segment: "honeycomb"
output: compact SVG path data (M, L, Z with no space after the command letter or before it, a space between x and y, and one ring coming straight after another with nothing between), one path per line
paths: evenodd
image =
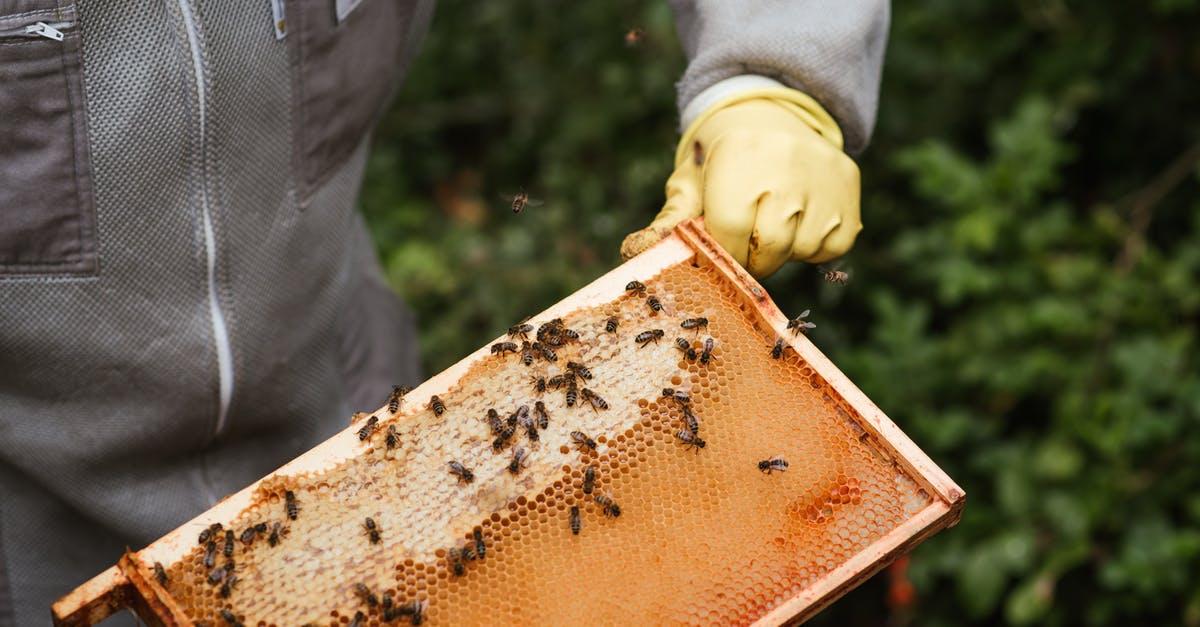
M428 624L752 624L930 505L931 495L881 449L856 421L857 413L790 347L772 359L776 338L714 266L683 262L641 279L647 292L625 291L562 318L580 337L555 348L557 362L538 357L525 366L521 349L481 357L449 389L437 395L446 411L436 414L429 399L405 395L396 414L384 407L353 422L349 434L365 435L357 455L303 475L271 474L258 484L250 505L213 535L211 566L205 564L210 545L197 543L175 563L165 564L165 594L195 624L257 626ZM494 408L503 422L525 404L533 417L536 401L543 401L549 422L535 440L520 420L512 437L497 450L487 411ZM580 394L571 408L564 388L538 391L535 380L564 374L568 360L585 364L593 378L577 380ZM666 387L687 394L704 448L687 445L683 402L663 394ZM787 469L763 472L761 460L786 459ZM619 507L619 516L608 515L596 495L607 496ZM593 493L583 493L586 467L595 466ZM638 334L662 328L662 338L639 345ZM608 404L603 410L584 398L585 386ZM683 320L707 317L707 327L684 329ZM594 450L573 440L576 430L594 439ZM450 471L456 461L472 474L471 482ZM514 448L520 446L527 456L514 466ZM288 491L295 495L294 520L289 517ZM713 342L707 364L701 362L708 338ZM694 351L691 357L675 343L679 337ZM661 302L661 312L647 306L649 296ZM615 333L605 329L612 316L619 322ZM578 535L572 532L573 510L578 512ZM473 556L478 535L485 550ZM232 560L233 570L214 573Z

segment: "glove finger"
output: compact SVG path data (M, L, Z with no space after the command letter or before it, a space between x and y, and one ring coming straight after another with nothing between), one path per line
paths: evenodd
M814 189L798 227L792 249L792 259L812 263L821 263L840 256L848 252L861 228L859 172L857 166L847 156L837 162L837 166L831 174L830 184Z
M761 279L771 275L792 257L793 242L801 212L800 203L784 194L769 192L759 198L756 213L756 218L753 231L748 239L748 256L745 268L755 277Z
M666 202L649 226L628 235L623 241L620 249L622 260L628 260L653 246L670 234L674 227L683 221L700 216L702 211L699 186L699 170L689 161L676 169L666 183Z
M756 182L762 177L755 166L762 164L756 159L747 159L745 155L754 155L755 151L749 146L718 145L714 145L708 157L704 189L703 208L706 230L743 268L747 263L750 238L753 233L759 203L769 192Z

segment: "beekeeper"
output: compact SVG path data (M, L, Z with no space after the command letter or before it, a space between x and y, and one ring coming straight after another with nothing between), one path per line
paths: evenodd
M0 626L50 624L49 604L116 561L125 546L141 547L337 431L352 411L379 406L394 383L416 383L419 377L412 316L386 286L356 202L372 129L386 109L427 30L433 5L431 0L304 0L123 2L91 0L0 0ZM716 239L755 274L768 275L788 260L823 261L846 252L859 230L859 172L850 157L865 146L873 123L888 17L887 2L674 0L672 4L690 63L677 91L684 129L662 214L623 244L625 255L645 249L682 219L702 214Z

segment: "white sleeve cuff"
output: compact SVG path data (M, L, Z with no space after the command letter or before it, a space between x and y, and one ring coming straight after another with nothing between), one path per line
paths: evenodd
M787 86L773 79L764 76L747 74L735 76L715 83L702 91L686 105L681 116L681 131L686 130L695 119L708 108L720 100L744 91L755 89Z

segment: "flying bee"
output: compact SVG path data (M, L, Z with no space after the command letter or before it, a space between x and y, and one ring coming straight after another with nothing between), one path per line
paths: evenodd
M631 48L636 47L642 43L645 37L645 31L641 28L633 28L624 34L624 41L626 46Z
M694 449L698 452L702 448L706 447L706 442L690 430L685 429L676 434L675 437L685 444L686 444L688 449Z
M573 535L579 535L581 527L580 508L576 505L571 507L570 512L570 527Z
M216 545L216 540L210 540L206 546L205 556L203 562L205 568L212 569L215 563Z
M510 337L514 338L528 339L528 333L534 330L533 325L527 323L528 318L509 328L507 333Z
M802 332L805 333L816 326L814 323L803 320L805 318L810 314L810 310L806 309L795 318L790 320L787 325L787 329L792 330L794 336Z
M617 316L611 316L606 320L605 325L605 330L610 333L614 333L617 331L619 323Z
M390 413L396 413L400 408L404 397L407 393L411 392L413 388L406 386L394 386L388 401L388 408Z
M639 281L633 280L628 283L625 288L625 291L635 293L639 295L643 294L647 291L647 287Z
M437 417L441 415L447 410L442 400L436 395L431 396L430 404L431 408Z
M695 318L689 318L682 321L680 326L684 329L694 330L698 331L701 329L707 330L708 324L708 319L704 317L699 317Z
M593 491L595 483L596 468L594 465L590 465L585 468L582 485L583 494L591 494Z
M225 558L229 558L233 556L235 533L231 530L226 530L225 541L223 548L223 554Z
M457 461L452 461L447 464L451 474L455 475L459 480L470 484L474 478L473 472Z
M283 527L281 522L275 522L272 526L271 532L268 538L269 545L273 547L278 545L282 536L287 534L287 529Z
M788 462L784 459L782 455L776 455L771 458L764 460L758 462L758 469L766 474L770 474L774 471L784 472L788 467Z
M837 283L842 285L846 284L850 277L848 273L840 270L829 268L821 268L824 280L831 283Z
M241 626L242 624L232 612L227 609L222 609L220 612L222 619L226 621L230 625L237 626Z
M681 351L686 359L690 361L695 361L697 357L697 353L692 347L689 341L683 338L676 338L675 343L675 347Z
M664 388L662 391L662 396L672 398L682 405L685 405L691 402L690 396L682 390L676 390L672 388Z
M700 363L706 365L707 365L712 358L712 353L714 346L714 341L711 337L704 340L704 348L700 356Z
M771 350L771 357L774 359L780 359L783 354L785 346L783 339L779 337L774 344Z
M635 338L635 342L641 345L640 347L644 347L652 341L656 343L666 334L662 329L653 329L639 333Z
M593 451L597 450L597 444L595 440L582 431L573 431L569 434L572 440L580 449L587 448Z
M650 310L655 313L661 312L663 310L663 306L657 297L653 296L647 296L646 303Z
M534 354L530 341L522 341L521 351L522 363L526 366L531 366L534 359Z
M548 427L549 419L548 410L547 412L544 402L540 401L540 400L535 402L534 411L534 416L535 416L538 428L544 430Z
M581 363L573 361L568 361L566 365L569 370L573 372L579 377L586 380L590 380L594 377L588 368L587 368Z
M545 377L530 377L534 388L538 395L544 394L547 388L547 381Z
M686 429L694 436L698 436L700 426L699 421L691 410L690 407L686 405L681 406ZM703 447L703 443L699 446Z
M619 517L621 513L621 509L618 504L615 503L611 496L611 492L604 495L594 495L594 501L599 505L600 505L605 516L614 517Z
M225 579L220 589L220 595L222 598L226 598L230 597L233 591L233 587L239 582L239 578L235 575L231 575Z
M200 533L198 539L198 544L202 545L206 543L223 529L222 523L214 523Z
M388 425L386 432L386 436L385 441L387 449L393 449L398 447L399 443L399 434L395 426L396 425Z
M153 566L154 574L157 581L162 585L166 585L168 580L167 575L164 568L160 562L155 562Z
M354 592L362 601L362 602L370 607L375 607L379 605L379 599L364 583L356 583L354 586Z
M498 451L506 445L509 439L514 435L515 431L514 427L510 426L504 426L493 442L493 447L495 451Z
M361 442L367 439L378 429L378 418L374 416L371 416L366 423L358 432L358 436Z
M568 372L563 374L552 376L547 382L548 387L554 389L558 389L566 385L570 386L574 384L575 377L573 373Z
M298 504L294 493L291 489L285 492L285 508L288 519L293 520L297 520L298 510Z
M704 152L703 147L700 141L697 140L693 142L692 148L694 165L698 167L704 164Z
M504 195L505 199L511 196L511 209L514 214L519 214L523 212L526 207L533 207L540 206L544 203L531 197L526 191L522 190L514 194L508 194Z
M356 612L353 618L347 627L361 627L365 624L366 616L361 610Z
M523 468L528 455L524 448L520 446L515 446L513 450L513 455L508 468L509 472L515 475Z
M481 529L475 528L473 531L473 537L475 544L475 552L480 560L484 559L486 555L486 546Z
M491 345L490 349L492 354L502 354L505 352L517 352L518 348L516 344L512 342L498 342Z
M489 408L487 414L487 419L490 428L493 434L498 435L504 430L504 424L499 415L494 408Z
M606 410L610 408L606 400L596 393L588 388L582 388L581 392L584 399L588 401L594 410Z
M548 346L537 343L539 342L534 342L532 346L534 350L540 354L546 361L557 361L558 358L553 349Z
M369 538L370 544L378 544L381 539L381 529L373 518L367 516L364 521L364 529Z

